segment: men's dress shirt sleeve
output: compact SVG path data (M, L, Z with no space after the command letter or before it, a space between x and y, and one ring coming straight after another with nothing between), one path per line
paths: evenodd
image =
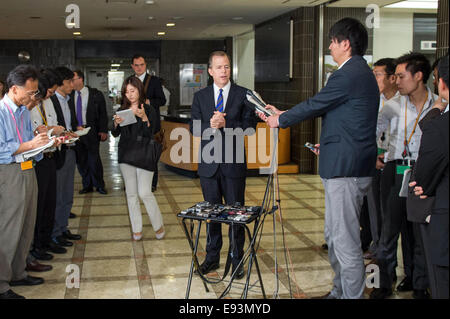
M19 147L20 143L16 142L14 136L9 128L9 123L7 123L0 112L0 164L8 164L14 161L12 157Z

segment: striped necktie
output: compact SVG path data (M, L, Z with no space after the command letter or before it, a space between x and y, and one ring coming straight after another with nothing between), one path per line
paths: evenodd
M223 89L220 89L219 91L219 95L217 101L216 110L220 112L223 112L224 108L223 101L223 94L222 96Z

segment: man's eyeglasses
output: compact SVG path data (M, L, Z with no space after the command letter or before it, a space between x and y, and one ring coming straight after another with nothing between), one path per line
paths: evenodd
M26 91L27 95L28 95L33 98L36 97L38 97L40 93L39 89L35 91ZM19 87L24 90L25 90L25 88L20 86Z

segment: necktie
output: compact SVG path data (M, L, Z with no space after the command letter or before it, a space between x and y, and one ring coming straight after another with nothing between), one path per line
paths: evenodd
M223 112L224 107L223 102L223 94L222 96L223 89L220 89L219 91L219 95L217 101L216 110L220 112Z
M77 103L77 117L78 125L81 126L83 125L82 108L82 102L81 93L80 91L76 91L78 92Z

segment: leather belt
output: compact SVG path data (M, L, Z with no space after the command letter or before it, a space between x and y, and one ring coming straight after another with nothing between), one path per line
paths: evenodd
M417 162L414 160L404 159L406 160L400 159L398 159L393 161L394 162L398 165L412 166L413 165Z

